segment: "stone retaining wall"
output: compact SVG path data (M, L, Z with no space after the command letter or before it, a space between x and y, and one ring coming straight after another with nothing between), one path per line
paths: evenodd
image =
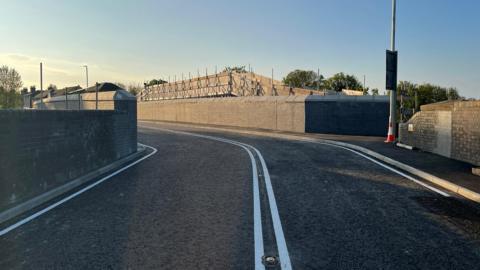
M388 97L356 96L342 96L274 96L252 97L209 98L191 99L180 99L138 102L138 120L163 121L228 126L259 129L283 131L304 133L305 132L316 132L342 134L367 135L385 135L388 127Z
M423 150L451 158L467 162L480 167L480 101L458 101L456 102L445 102L423 106L420 112L416 114L406 124L400 124L399 133L399 141Z

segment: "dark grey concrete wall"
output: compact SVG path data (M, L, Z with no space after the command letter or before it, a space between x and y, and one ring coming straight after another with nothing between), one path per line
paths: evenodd
M388 97L380 96L309 96L305 102L305 131L312 133L323 133L332 134L353 135L378 136L385 136L388 128L389 108Z
M79 111L51 110L0 110L0 211L10 208L34 197L111 163L137 151L136 100L123 99L115 103L115 110L96 111L92 110Z

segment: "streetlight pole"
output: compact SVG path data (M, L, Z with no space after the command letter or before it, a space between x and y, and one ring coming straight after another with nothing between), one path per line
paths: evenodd
M387 51L387 90L390 90L390 109L389 126L387 138L385 142L389 143L395 141L396 131L396 109L397 87L397 53L395 50L395 44L396 22L396 0L392 0L392 11L391 34L391 46L390 51Z
M86 90L88 87L88 66L86 65L82 66L85 67L86 75Z
M41 103L43 103L43 64L44 63L40 62L40 87L41 99Z
M395 51L395 41L396 23L396 0L392 0L392 15L391 32L391 51Z

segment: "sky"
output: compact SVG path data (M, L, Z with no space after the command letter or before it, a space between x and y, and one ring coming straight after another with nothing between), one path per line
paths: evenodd
M25 86L35 85L39 88L39 62L44 64L44 87L51 83L61 87L80 84L85 87L85 69L81 66L89 65L89 83L106 81L136 84L155 78L181 78L182 74L213 72L216 66L220 70L226 66L251 65L256 73L271 76L273 67L275 79L281 79L294 69L318 70L326 77L341 72L353 74L362 81L365 75L367 87L383 90L385 83L385 50L390 48L391 0L244 0L240 1L186 0L165 1L93 0L74 1L32 0L14 1L0 0L0 65L6 65L19 71ZM396 48L399 54L399 79L420 83L428 82L447 87L456 87L462 96L480 98L480 15L480 0L397 0L397 37Z

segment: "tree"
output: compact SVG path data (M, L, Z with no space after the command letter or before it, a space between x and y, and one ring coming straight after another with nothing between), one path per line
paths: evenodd
M21 108L22 104L22 96L19 92L15 91L6 91L1 85L0 87L0 109L8 109Z
M283 83L292 87L305 88L312 88L314 89L321 88L324 78L322 75L319 75L313 71L301 70L298 69L291 72L284 78L283 79Z
M375 88L371 90L373 96L375 96L379 95L379 90L376 88Z
M141 91L143 90L143 87L139 84L129 84L127 88L130 93L135 96Z
M146 83L146 86L151 86L161 84L168 83L168 82L161 79L154 79L150 80L150 81Z
M427 83L422 84L418 85L408 81L400 81L397 86L398 91L397 92L398 97L403 96L403 107L407 110L413 110L418 111L420 106L422 105L444 101L449 100L459 100L463 98L459 94L457 89L452 87L448 88L443 87Z
M363 95L368 95L369 93L369 89L370 91L369 87L364 88L362 89L363 93Z
M52 84L50 84L47 88L47 90L52 91L57 91L58 89L56 85Z
M4 65L0 67L0 108L17 108L21 107L22 99L20 93L18 93L23 83L19 74L15 69L11 69Z
M342 91L343 89L358 90L363 90L362 84L360 82L354 75L345 74L342 72L343 73L338 73L329 78L325 81L325 87L328 89L334 90L338 92Z
M418 102L418 106L426 104L434 103L449 100L457 100L461 99L457 89L452 87L448 88L443 87L429 83L417 85L407 81L402 81L398 83L397 89L399 89L398 94L402 94L407 97L413 97L417 96Z
M451 87L447 89L447 94L448 100L461 100L462 98L459 94L457 89L453 87Z
M21 77L18 72L14 69L13 68L11 69L7 66L4 65L0 67L0 86L3 90L4 91L18 91L21 87L23 83L22 82Z
M232 72L241 73L245 73L247 72L245 66L234 66L232 67L225 67L223 71L224 72Z

